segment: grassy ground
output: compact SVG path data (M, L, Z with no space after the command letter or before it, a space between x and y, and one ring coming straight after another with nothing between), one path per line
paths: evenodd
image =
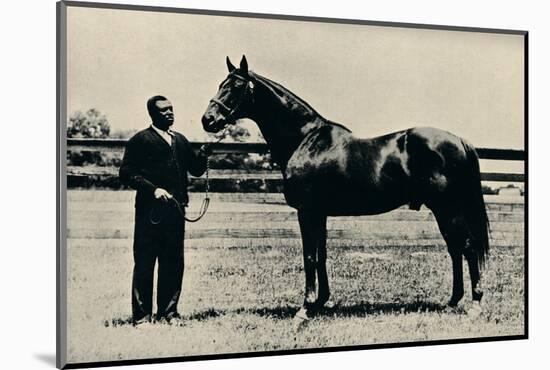
M328 250L329 255L328 266L334 307L327 309L298 332L294 330L292 317L303 300L302 250L298 240L264 239L248 240L226 239L191 240L186 243L184 289L179 309L186 319L183 327L160 324L148 324L136 328L128 325L113 325L113 321L123 320L129 317L132 252L130 239L68 239L68 288L69 310L68 325L69 361L78 362L255 351L433 340L441 339L517 335L524 333L524 275L523 246L494 248L484 277L484 311L477 319L466 314L471 297L467 280L465 298L457 309L450 311L443 308L450 296L451 287L450 259L441 243L417 245L381 243L377 246L361 241L330 240Z

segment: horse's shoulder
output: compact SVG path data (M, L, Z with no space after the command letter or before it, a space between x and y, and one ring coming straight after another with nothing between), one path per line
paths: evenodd
M285 172L288 178L293 177L306 175L309 171L314 171L319 168L324 167L328 167L335 168L341 166L345 162L348 155L348 144L351 140L351 136L350 132L346 130L342 131L339 127L335 127L331 125L324 125L319 127L304 138L302 142L294 152L288 161Z

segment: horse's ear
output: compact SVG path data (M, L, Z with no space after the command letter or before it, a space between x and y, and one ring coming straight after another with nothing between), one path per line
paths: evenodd
M231 62L228 56L226 58L226 62L228 69L228 70L230 73L234 71L236 68Z
M248 64L245 55L243 55L240 64L240 70L243 72L248 72Z

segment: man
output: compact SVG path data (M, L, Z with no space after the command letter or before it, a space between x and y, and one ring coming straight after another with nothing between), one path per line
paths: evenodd
M132 318L135 325L151 321L154 265L158 259L157 304L157 321L169 321L180 319L177 307L181 292L184 267L184 255L183 250L185 221L184 210L188 202L187 185L187 171L194 176L201 176L206 170L206 158L210 153L208 146L203 146L196 156L185 136L170 129L174 121L173 106L167 98L158 95L150 98L147 102L147 108L152 121L151 126L139 132L128 141L119 174L121 182L137 190L135 201L135 222L133 252L134 256L134 264L132 286Z

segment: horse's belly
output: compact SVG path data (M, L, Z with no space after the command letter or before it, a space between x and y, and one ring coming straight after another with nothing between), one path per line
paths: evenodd
M408 203L410 194L409 177L408 171L399 153L399 148L397 144L393 145L394 139L390 144L386 143L381 147L374 142L350 141L345 145L333 146L333 150L327 151L321 155L311 156L305 148L298 152L289 163L285 173L285 196L289 205L295 208L316 211L333 216L378 214L390 211L404 204Z
M366 215L373 215L387 212L402 206L408 202L407 194L399 189L395 189L372 186L356 186L342 182L326 180L327 181L295 187L289 186L285 183L285 196L289 205L297 209L309 210L322 213L331 216Z
M397 208L407 203L406 197L401 194L387 192L383 191L361 192L354 192L352 191L344 192L339 195L330 195L324 199L330 199L325 208L326 214L332 216L361 215L373 215L388 212Z

